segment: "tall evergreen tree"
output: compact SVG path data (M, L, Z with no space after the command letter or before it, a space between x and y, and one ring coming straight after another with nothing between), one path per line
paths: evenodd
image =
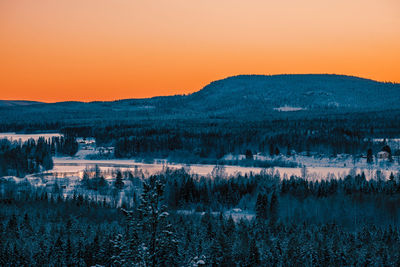
M269 206L268 205L268 196L264 194L260 193L257 197L255 211L256 209L256 218L260 220L264 220L267 219L268 215Z
M259 266L260 264L260 255L258 247L257 247L255 238L252 238L251 242L250 243L249 251L248 262L247 266Z
M135 214L130 211L124 211L128 217L129 223L129 233L124 237L118 236L115 242L116 255L114 255L114 263L124 266L142 265L147 266L176 266L178 262L178 243L171 225L168 221L169 214L166 209L166 206L162 205L162 201L164 189L164 184L158 179L150 179L150 182L143 182L143 191L141 197L141 202Z
M272 194L270 202L270 218L272 223L276 222L278 218L279 214L279 202L278 197L276 192L275 190Z
M367 162L368 164L372 164L373 162L373 155L372 150L371 148L367 150Z
M120 170L117 171L116 179L114 185L116 188L120 190L121 189L124 187L124 183L122 178L122 174Z

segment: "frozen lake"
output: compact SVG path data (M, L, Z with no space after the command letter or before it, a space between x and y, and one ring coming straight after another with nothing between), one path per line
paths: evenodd
M77 176L81 176L83 171L87 168L91 168L97 165L102 170L110 170L117 168L123 170L142 170L144 174L149 175L155 174L163 171L166 167L176 169L185 168L191 173L203 176L211 175L216 165L190 164L175 164L162 162L150 163L142 163L127 159L113 160L91 160L67 158L54 158L54 169L49 172L63 174L63 176L73 175ZM306 178L313 180L317 180L329 178L343 178L350 173L359 173L364 172L367 179L376 178L378 170L384 177L388 178L391 172L398 173L398 167L384 169L376 168L332 167L323 167L311 166L306 168ZM262 171L269 173L279 174L282 179L285 175L289 178L291 175L301 177L303 172L302 168L288 168L280 167L270 168L248 167L226 165L222 167L225 176L235 175L239 173L244 174L252 172L259 173Z
M48 172L65 177L82 177L83 171L87 168L91 168L97 165L102 170L110 171L117 168L124 170L140 170L146 175L151 175L163 171L166 167L174 169L186 168L190 173L205 176L212 175L215 165L199 164L190 164L168 163L164 160L155 161L155 163L147 163L137 162L128 159L94 160L83 159L85 155L77 157L54 157L54 168ZM344 158L337 157L332 159L328 158L316 158L297 155L296 159L292 158L288 159L306 166L306 178L313 180L327 179L327 177L334 178L343 178L351 172L351 174L365 172L367 179L376 178L377 174L382 176L388 178L391 172L396 173L400 171L400 166L396 163L391 166L377 165L368 166L363 160L354 164L350 157ZM226 165L223 168L223 174L227 176L235 175L239 173L244 174L252 172L257 173L264 171L275 174L279 172L280 178L294 176L302 177L304 171L299 167L296 168L280 167L271 168L249 167ZM38 140L40 136L49 139L56 137L62 137L61 133L46 133L24 134L10 133L0 133L0 139L5 138L9 140L25 142L29 139ZM254 156L258 160L270 159L262 156ZM83 152L88 152L81 150L77 155ZM229 159L234 159L231 154Z

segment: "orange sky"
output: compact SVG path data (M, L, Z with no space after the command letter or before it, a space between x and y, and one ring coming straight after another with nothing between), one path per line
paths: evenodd
M354 75L384 81L400 82L400 0L230 0L150 0L0 0L0 99L17 99L40 100L49 102L71 100L107 100L187 93L199 90L211 81L229 76L240 74L318 73L334 73Z

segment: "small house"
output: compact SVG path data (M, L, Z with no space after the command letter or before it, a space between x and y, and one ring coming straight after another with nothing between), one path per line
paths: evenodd
M113 154L115 150L114 147L98 147L97 150L98 150L100 154Z
M389 152L385 151L381 151L377 153L377 158L380 159L388 159L390 155L389 156Z

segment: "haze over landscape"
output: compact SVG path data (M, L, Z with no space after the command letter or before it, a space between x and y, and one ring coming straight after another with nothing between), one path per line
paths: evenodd
M106 0L88 1L65 0L53 1L44 0L38 1L0 1L0 100L33 100L50 102L76 100L84 101L126 99L196 92L212 81L240 74L329 73L353 75L380 81L400 82L400 2L393 0L265 1L256 0L246 1L184 1L180 0L149 2L120 0L111 2Z

